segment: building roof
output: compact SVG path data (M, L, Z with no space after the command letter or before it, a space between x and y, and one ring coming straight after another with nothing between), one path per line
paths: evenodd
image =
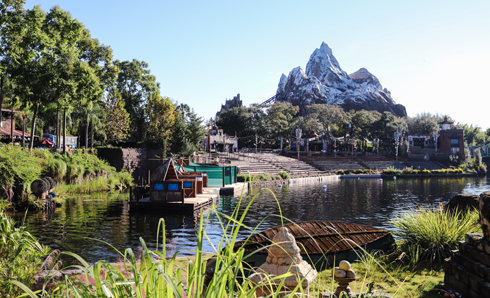
M6 129L0 128L0 136L10 136L10 129ZM18 137L21 138L22 136L22 131L17 130L13 130L14 137ZM29 133L25 132L25 136L26 138L30 138L31 135ZM34 137L39 137L36 135L34 135Z

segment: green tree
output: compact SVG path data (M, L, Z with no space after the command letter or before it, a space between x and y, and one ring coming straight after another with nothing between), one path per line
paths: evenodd
M476 142L478 135L481 131L481 128L478 126L473 127L473 125L469 125L465 124L464 126L463 124L464 134L464 141L470 146L477 145Z
M238 137L244 137L249 136L254 133L248 128L253 113L251 108L247 107L236 107L222 112L216 119L216 125L223 129L224 133L231 135L235 135L235 132Z
M438 123L443 120L441 116L432 114L427 112L424 112L419 114L412 118L409 117L407 120L408 129L411 134L427 135L431 135L438 132L441 129Z
M148 138L153 140L162 142L163 148L163 157L166 158L167 154L168 146L168 142L170 138L172 131L172 127L175 121L174 108L172 101L167 97L162 98L158 93L154 93L149 96L148 104L147 106L149 122L148 125Z
M11 67L13 63L20 59L19 55L22 49L19 45L19 41L28 31L24 30L23 15L25 12L23 5L25 1L21 0L4 0L0 2L0 107L3 107L4 95L4 89L6 84L9 79L12 70Z
M293 130L292 126L294 121L294 117L299 113L299 107L295 106L288 102L277 102L272 105L268 110L267 115L267 121L271 131L271 137L273 138L286 137L290 136Z
M322 127L323 132L329 135L331 126L333 124L339 119L343 117L345 113L343 109L337 104L328 105L326 104L314 104L307 107L312 113L314 117L318 119Z
M150 71L146 62L134 59L131 61L121 61L117 60L113 63L118 67L120 71L117 78L115 87L119 90L125 103L125 109L130 113L132 124L132 129L137 131L139 140L145 139L147 130L147 120L148 114L146 110L147 104L151 95L157 93L160 87L159 83L156 82L155 76L151 75Z
M113 90L108 93L108 96L104 106L105 115L106 115L103 122L106 129L107 140L112 143L120 141L129 137L130 123L130 117L129 113L125 110L124 106L124 102L121 95L115 90Z
M360 139L364 148L366 148L366 144L368 140L372 140L374 138L373 131L373 125L381 116L380 112L374 111L370 111L362 110L355 113L352 117L351 121L353 125L354 134L356 138Z
M186 127L186 138L190 143L192 146L197 147L200 142L204 136L206 132L205 127L204 129L203 123L204 119L203 118L198 116L194 111L195 110L191 110L188 114L188 123Z

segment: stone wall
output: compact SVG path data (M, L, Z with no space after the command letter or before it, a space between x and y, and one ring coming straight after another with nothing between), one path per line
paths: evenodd
M468 233L464 242L459 242L459 250L452 251L451 259L446 260L444 266L445 276L444 280L445 284L463 295L463 297L473 298L488 297L490 290L490 242L484 239L482 233Z
M157 155L160 156L162 155L162 150L154 150L143 148L98 148L97 153L98 157L105 160L118 171L123 169L127 169L132 175L136 182L139 176L147 180L148 172L148 159L155 159Z

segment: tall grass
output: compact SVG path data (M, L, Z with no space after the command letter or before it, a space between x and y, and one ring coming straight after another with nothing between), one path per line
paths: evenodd
M258 229L245 226L243 222L251 205L257 196L257 193L249 203L241 208L242 200L238 201L237 207L230 216L218 214L217 220L223 231L223 236L217 244L212 243L205 232L210 218L205 219L201 213L194 258L185 260L184 267L178 259L179 250L170 255L166 250L165 227L163 220L160 220L157 235L163 235L157 239L156 250L149 249L144 240L140 238L142 252L140 262L132 249L127 249L123 252L119 252L125 264L116 266L102 260L92 265L73 253L64 253L77 259L82 265L71 266L84 271L83 280L67 277L53 293L44 289L34 294L27 286L16 280L11 283L21 288L31 297L199 297L253 297L258 287L270 287L272 293L271 297L278 297L279 292L273 290L272 285L280 287L284 284L285 278L292 275L285 275L264 279L261 284L253 284L246 274L246 255L243 247L234 249L240 229L248 229L252 235ZM395 269L379 260L377 254L368 254L359 246L361 262L353 265L358 275L361 279L351 284L354 291L367 291L366 283L381 280L383 287L389 289L393 297L420 297L421 292L432 288L442 280L440 271L423 272L416 274L410 269ZM322 272L320 276L310 287L315 290L309 295L315 297L317 292L334 291L336 286L333 278L328 276L334 272L329 269ZM212 259L215 263L213 275L206 279L207 262ZM212 252L203 252L203 244L206 239L212 246ZM302 292L301 287L291 289L292 294ZM437 216L446 216L444 212L424 211L437 213ZM157 242L162 238L161 248ZM283 220L281 208L279 216Z
M16 227L14 221L7 217L4 213L0 211L0 297L9 297L18 295L22 292L8 281L14 279L29 286L32 285L34 274L38 271L41 264L41 258L49 253L50 248L46 246L41 245L30 233L26 231L24 226Z
M399 237L403 241L401 247L411 257L411 263L415 264L421 261L429 261L435 263L441 264L445 258L450 257L450 252L458 247L458 242L464 239L466 233L480 231L480 226L478 220L478 213L474 211L458 212L446 212L441 209L435 210L421 207L393 220L393 226L397 229L392 233Z
M245 276L244 259L244 248L234 251L234 244L237 240L239 228L244 228L243 221L250 206L255 198L253 198L241 215L239 206L232 216L226 216L226 223L220 220L224 233L222 238L214 248L214 252L203 252L203 244L205 239L209 239L205 232L208 221L204 222L203 214L201 214L194 260L188 261L184 269L176 267L176 262L179 251L175 252L172 256L167 255L165 244L165 225L162 218L159 223L158 234L161 227L163 240L161 252L157 241L157 250L150 250L141 237L140 242L143 249L140 263L132 249L126 249L124 253L119 252L124 261L124 268L120 269L105 261L99 261L91 266L87 262L77 255L69 252L64 253L77 259L82 265L71 266L83 270L86 280L82 282L66 278L53 293L48 292L45 288L35 293L24 284L18 281L10 281L31 297L163 297L167 298L184 297L253 297L257 289L262 286L269 287L274 284L280 287L284 284L285 278L292 274L270 277L257 284L252 283L249 278L240 279L239 276ZM215 260L214 273L207 281L206 276L207 261L210 255ZM299 286L291 290L292 294L302 291ZM270 297L278 297L278 293Z

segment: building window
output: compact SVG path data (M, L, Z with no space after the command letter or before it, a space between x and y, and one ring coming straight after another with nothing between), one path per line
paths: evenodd
M460 141L459 138L450 138L450 141L451 147L458 147L458 149L460 145Z

